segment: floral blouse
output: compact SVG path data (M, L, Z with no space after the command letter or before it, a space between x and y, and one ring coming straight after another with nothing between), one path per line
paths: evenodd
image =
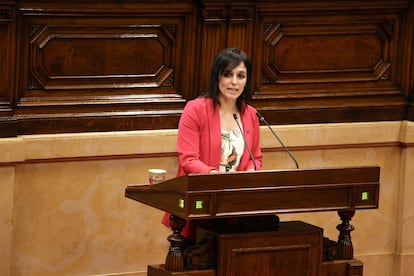
M233 130L229 131L221 130L222 144L221 151L220 168L220 172L226 172L237 171L240 161L242 155L244 151L244 141L242 136L239 130Z

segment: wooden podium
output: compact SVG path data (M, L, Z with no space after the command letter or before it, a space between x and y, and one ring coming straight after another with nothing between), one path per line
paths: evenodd
M240 268L248 275L323 275L362 275L362 262L353 259L353 247L350 234L354 229L350 222L356 210L378 208L380 167L376 166L332 168L283 170L269 170L220 174L191 174L171 179L155 185L128 185L125 191L125 196L171 214L170 222L173 232L168 238L171 245L164 265L149 265L148 276L178 275L218 276L241 275L237 272ZM337 242L324 239L322 229L302 222L278 222L276 214L299 212L314 212L316 211L337 211L342 221L337 227L340 235ZM179 235L187 220L226 219L238 219L242 224L219 224L210 228L199 228L197 236L198 245L186 249L182 247L186 239ZM263 267L274 267L259 272L257 262Z

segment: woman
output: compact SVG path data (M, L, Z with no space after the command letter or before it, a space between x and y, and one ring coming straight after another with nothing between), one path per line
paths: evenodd
M188 102L185 107L181 116L178 129L177 147L179 162L179 166L177 176L193 173L221 173L237 171L250 171L259 170L262 166L262 156L260 146L260 135L259 122L254 108L247 103L250 95L251 77L251 64L246 54L235 48L223 49L216 57L211 69L208 94ZM201 220L199 221L188 221L181 234L190 239L194 239L196 226L212 222ZM169 214L165 214L163 224L168 225ZM240 133L241 128L245 137Z

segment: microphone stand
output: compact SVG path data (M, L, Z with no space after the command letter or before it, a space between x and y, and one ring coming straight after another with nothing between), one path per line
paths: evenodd
M299 169L299 166L297 161L294 156L293 156L289 150L278 136L273 130L270 125L261 114L257 111L256 114L259 118L259 120L265 123L270 130L274 137L278 140L285 150L289 155L292 160L293 160L295 164L297 169Z
M243 131L238 121L238 118L236 113L233 113L233 117L236 122L239 129L243 138L245 146L247 149L252 160L254 167L255 172L256 170L256 165L254 157L248 144L247 144L245 136Z

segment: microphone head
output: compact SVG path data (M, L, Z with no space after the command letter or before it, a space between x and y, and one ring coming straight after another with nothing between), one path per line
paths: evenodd
M263 114L261 114L257 111L256 110L256 115L257 115L260 121L264 121L264 117L261 115Z
M238 118L236 113L233 113L233 117L236 121L237 119Z

